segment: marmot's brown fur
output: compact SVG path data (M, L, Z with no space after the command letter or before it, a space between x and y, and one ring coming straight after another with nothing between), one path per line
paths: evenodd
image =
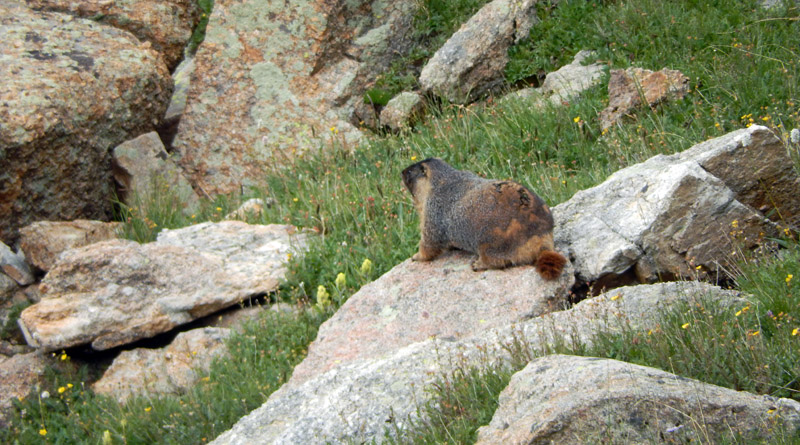
M404 186L410 191L420 218L421 239L418 252L411 259L417 261L431 261L447 249L455 248L479 254L478 258L471 264L474 271L507 267L513 265L535 264L537 270L542 277L549 280L559 277L566 262L562 255L554 251L552 214L542 199L527 188L515 182L484 179L470 172L457 170L438 158L430 158L409 166L402 173Z

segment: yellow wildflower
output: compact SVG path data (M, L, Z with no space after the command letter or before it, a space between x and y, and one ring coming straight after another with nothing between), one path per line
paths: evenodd
M411 161L415 161L417 158L417 156L415 155L410 157Z
M143 410L146 412L150 412L152 409L152 407L147 407Z
M340 288L345 286L346 284L346 277L344 273L340 272L337 276L335 280L335 285Z
M326 289L323 285L319 285L317 289L316 300L317 298L317 306L321 308L321 309L327 307L330 303L330 296Z
M577 123L580 122L581 119L580 116L576 116L573 120L573 122Z
M103 433L102 440L102 444L104 445L108 445L113 443L111 434L109 430L105 430Z
M691 324L687 322L687 323L684 324L680 327L683 329L687 329L690 325Z
M738 220L734 220L731 222L731 226L734 228L738 228Z
M785 281L788 284L786 285L790 284L791 279L792 281L793 275L791 274L787 274Z
M361 273L365 275L370 273L372 268L372 261L367 258L362 262L361 269Z
M798 336L796 335L800 334L800 328L794 328L792 332L792 336Z
M58 388L58 393L64 393L67 389L67 388L62 386Z
M64 361L67 360L68 356L65 352L62 351L62 355L60 356L60 360Z
M39 430L39 434L42 436L46 436L47 434L47 430L44 428L43 428Z
M621 295L619 294L617 294L615 295L610 298L612 300L610 301L615 301L620 298Z

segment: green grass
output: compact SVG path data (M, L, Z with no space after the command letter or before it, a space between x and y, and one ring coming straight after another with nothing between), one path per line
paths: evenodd
M197 4L201 11L201 17L193 32L187 47L186 52L189 54L194 55L205 36L205 32L214 4L214 0L197 0Z
M399 178L403 167L432 155L492 178L512 178L528 185L553 206L570 198L575 192L601 183L610 173L658 154L678 152L696 143L754 123L768 125L785 139L790 128L800 127L798 49L800 45L800 12L796 7L762 11L753 2L641 1L595 2L564 0L554 9L545 4L538 10L543 23L533 29L530 41L513 48L507 76L510 85L570 61L578 50L595 49L598 59L620 69L633 65L655 70L665 67L681 70L692 79L692 90L685 99L641 110L603 135L596 116L608 104L606 86L598 86L564 107L537 110L520 101L493 101L469 106L443 105L414 131L400 136L374 137L358 147L346 147L338 135L332 134L325 150L294 159L289 166L265 172L266 190L247 190L244 196L220 197L187 214L168 190L119 207L118 219L126 222L124 236L142 242L153 241L160 229L180 227L207 220L218 221L247 197L275 198L275 204L249 223L290 223L317 232L307 254L292 258L286 283L270 299L310 307L316 306L319 285L330 295L331 304L299 318L281 316L265 319L234 341L231 359L216 363L209 379L185 395L135 400L123 406L81 387L90 377L67 367L49 377L50 398L41 402L35 393L19 405L26 415L15 420L11 429L0 432L0 443L66 442L80 436L98 444L107 429L114 443L198 443L212 439L249 410L261 404L297 364L320 323L359 288L414 254L419 237L417 216ZM651 332L629 330L615 336L599 334L593 346L563 345L560 351L616 358L657 367L734 388L792 397L797 396L797 340L792 330L800 326L797 242L786 240L782 257L743 261L736 286L756 296L757 302L737 317L723 314L704 302L665 314L663 323ZM431 423L409 431L396 431L398 442L470 443L477 428L493 415L499 393L514 369L460 369L457 374L442 377L435 400L424 409ZM395 68L412 73L482 2L425 2L416 20L422 43ZM387 73L378 88L390 90L410 88L417 76ZM519 368L537 352L519 348ZM361 268L366 258L372 262L369 270ZM346 282L334 283L341 272ZM70 382L74 388L56 392ZM48 436L38 435L43 426Z

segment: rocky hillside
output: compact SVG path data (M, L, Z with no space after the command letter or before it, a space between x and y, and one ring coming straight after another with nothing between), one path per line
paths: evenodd
M0 441L7 442L166 443L480 443L738 441L794 442L800 438L800 245L800 88L800 67L792 48L800 44L797 3L669 4L647 0L601 4L578 1L407 1L215 2L126 0L91 2L0 0L0 227ZM552 208L556 249L569 259L561 277L546 282L529 266L473 272L471 252L451 251L428 263L410 260L419 239L418 218L399 171L432 155L487 177L518 180L539 193ZM190 50L200 22L208 24L196 53Z

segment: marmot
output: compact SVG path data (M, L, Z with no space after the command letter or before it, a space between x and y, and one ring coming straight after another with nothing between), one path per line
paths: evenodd
M484 179L470 172L457 170L438 158L430 158L407 167L402 173L404 185L410 192L420 217L421 238L418 252L411 259L417 261L431 261L447 249L455 248L479 254L472 264L474 271L507 267L513 265L535 264L537 270L542 277L550 281L559 277L566 262L565 257L554 251L553 232L554 222L551 212L543 200L526 187L515 182Z

